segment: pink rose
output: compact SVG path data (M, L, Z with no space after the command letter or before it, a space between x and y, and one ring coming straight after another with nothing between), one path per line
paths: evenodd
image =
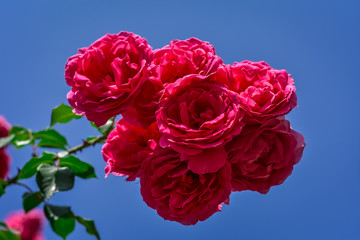
M102 149L103 157L107 165L105 169L106 177L111 173L121 176L128 176L127 181L132 181L139 177L139 173L143 160L153 153L159 139L159 134L155 123L151 125L147 130L140 127L132 126L123 119L118 121L115 129L110 133Z
M202 41L196 38L191 38L186 40L174 40L169 45L154 51L154 61L152 66L155 70L158 77L163 84L175 82L178 79L190 74L197 74L205 76L209 75L212 73L216 72L217 68L223 63L220 57L216 55L214 47L207 42Z
M151 77L147 80L143 84L139 95L134 101L126 110L122 115L124 119L128 122L133 125L142 127L147 128L156 121L155 117L155 113L158 107L158 102L162 92L163 86L159 79Z
M300 161L305 145L303 136L299 133L291 129L290 124L287 120L274 118L267 121L261 125L245 126L239 136L233 139L226 147L229 152L229 160L232 166L232 185L233 191L237 191L248 190L257 191L264 194L268 192L270 187L281 184L292 172L293 166Z
M9 173L9 170L11 159L7 152L5 148L0 148L0 179L6 179ZM9 131L11 128L11 126L6 120L3 116L0 116L0 138L8 136Z
M0 115L0 138L8 136L8 134L11 128L11 126L6 120L3 116Z
M42 212L42 211L35 209L27 213L24 213L24 211L20 211L13 213L12 213L5 219L5 223L6 223L8 227L20 233L21 240L44 240L44 236L43 238L42 234L44 223L44 216Z
M294 82L291 76L284 70L280 70L272 69L268 64L263 61L259 62L243 61L232 66L220 67L216 75L220 75L223 80L226 75L227 79L226 83L230 89L238 93L239 93L241 107L253 118L263 119L266 118L284 115L290 112L293 108L297 106L297 98L295 92Z
M221 210L222 203L227 201L231 192L231 169L228 161L217 173L197 174L188 169L187 163L180 160L180 155L169 148L167 149L157 148L153 154L143 162L142 169L142 175L140 179L141 189L141 193L145 202L150 207L157 210L158 214L166 220L176 221L185 225L192 225L205 220L215 213Z
M121 32L118 34L108 34L97 40L87 48L80 49L78 54L69 58L66 64L65 71L65 78L68 85L72 87L67 97L76 114L86 115L87 119L92 121L98 126L105 124L108 119L124 112L138 94L144 82L148 77L148 72L147 68L152 60L152 51L146 40L137 35L127 32Z
M197 75L188 75L172 84L168 84L160 101L159 105L159 109L156 114L157 123L161 134L160 143L161 147L170 147L174 150L180 153L181 160L188 161L189 168L192 172L200 174L215 172L225 165L227 154L224 148L224 144L232 139L233 135L237 135L241 131L243 112L239 110L239 105L236 93L229 90L222 84L208 77Z
M174 40L169 45L154 51L154 59L151 66L152 76L144 85L139 96L124 113L123 116L130 124L141 126L147 128L151 123L155 122L155 113L158 107L158 102L161 96L164 86L190 74L197 74L205 76L209 75L215 72L222 63L221 58L216 55L214 47L208 43L195 38L191 38L186 40Z

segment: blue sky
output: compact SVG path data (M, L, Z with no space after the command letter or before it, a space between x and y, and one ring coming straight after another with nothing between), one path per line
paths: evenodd
M104 34L130 31L145 37L154 49L162 47L174 39L198 38L214 45L219 56L228 64L241 60L265 61L275 68L289 70L296 83L299 108L294 109L288 116L293 128L303 134L307 145L302 159L285 183L272 189L265 195L253 192L232 193L229 205L209 219L194 226L186 227L174 222L165 221L143 202L139 189L139 182L127 183L123 178L112 176L104 180L104 162L100 153L100 146L85 151L78 156L96 166L97 180L77 180L73 191L59 193L50 200L55 204L71 205L74 212L81 216L95 219L102 238L107 239L229 239L360 239L360 163L359 159L360 131L359 73L360 55L360 4L356 1L192 1L69 1L15 1L5 0L0 2L0 71L1 75L0 114L5 116L13 125L21 125L38 131L49 125L51 109L61 103L67 103L66 95L69 89L64 80L64 65L68 57L76 53L77 49L87 46ZM97 134L84 118L65 125L60 125L55 128L68 137L71 145L77 145L87 136ZM9 212L21 208L22 188L14 186L0 200L0 220ZM13 159L13 173L30 158L31 149L26 148L18 152L10 148ZM68 239L94 239L86 234L83 226L78 226ZM45 232L47 239L59 239L47 224ZM36 186L32 180L27 182L30 186Z

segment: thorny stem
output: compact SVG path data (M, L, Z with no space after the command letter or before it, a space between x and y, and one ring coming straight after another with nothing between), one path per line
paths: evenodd
M82 150L83 149L101 142L105 141L107 137L106 135L102 135L104 136L99 136L89 141L84 141L83 144L78 145L66 151L69 154L73 154L77 152Z
M111 130L111 128L110 127L110 131L105 133L104 135L95 137L95 138L89 141L85 141L81 144L67 150L67 154L73 154L82 150L90 146L93 146L106 140L107 136ZM19 169L18 173L13 177L7 180L5 186L3 186L3 189L11 185L18 185L22 186L26 188L31 192L33 192L30 187L22 183L18 182L19 178L18 180L21 171ZM59 157L56 155L54 158L54 160L58 159ZM37 154L36 156L33 157L37 157Z

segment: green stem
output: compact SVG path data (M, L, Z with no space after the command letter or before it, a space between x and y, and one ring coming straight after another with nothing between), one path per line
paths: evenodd
M84 143L69 149L68 151L67 149L68 154L73 154L84 149L85 148L90 147L88 146L93 146L98 143L105 141L107 137L106 135L102 135L104 136L99 136L89 141L84 141Z
M66 151L69 154L74 154L90 146L93 146L97 144L98 143L104 142L106 140L108 133L107 133L102 136L98 136L93 139L89 141L84 141L83 144L81 144L70 149ZM30 187L26 186L25 184L21 183L18 182L18 178L20 174L21 171L19 170L17 174L13 177L7 180L5 186L3 186L4 189L9 186L12 185L19 185L24 187L28 189L29 190L31 190ZM60 157L56 156L55 155L54 160L55 160Z

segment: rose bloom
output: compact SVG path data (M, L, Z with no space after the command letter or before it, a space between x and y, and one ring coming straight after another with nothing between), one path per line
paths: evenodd
M295 92L294 82L291 76L284 70L279 70L273 69L266 63L262 61L260 62L244 61L239 63L235 63L231 66L229 65L220 67L217 72L221 79L227 79L226 83L230 89L240 94L239 95L241 107L253 118L262 119L284 115L290 112L293 108L297 106L297 98Z
M189 169L195 173L201 174L218 171L225 163L227 158L227 154L224 148L224 144L232 139L233 135L237 135L241 130L243 113L238 107L239 103L236 94L228 89L222 84L211 78L198 75L188 75L167 86L160 101L159 109L156 114L157 123L161 134L160 143L161 147L170 147L174 150L180 153L181 160L188 161Z
M11 129L11 125L8 123L4 117L0 115L0 138L8 136L9 130Z
M160 49L154 50L154 59L151 65L151 76L143 86L141 90L140 97L136 98L130 107L124 112L123 116L130 124L141 126L145 128L155 121L155 112L158 106L158 102L163 90L164 86L190 74L197 74L206 76L216 72L217 68L223 63L220 57L216 55L214 47L207 42L202 41L196 38L191 38L186 40L175 40L170 42L170 44Z
M145 129L131 125L122 118L117 124L115 129L108 135L107 140L102 149L103 158L107 164L105 171L107 177L110 173L121 176L128 176L127 181L132 181L139 177L141 165L144 159L153 153L159 139L159 133L155 123L151 125L148 129Z
M11 159L7 152L5 148L0 148L0 179L4 179L7 178L9 171L9 167ZM11 126L6 120L3 116L0 116L0 138L8 136L9 131L11 127Z
M8 177L9 173L9 169L11 161L11 159L5 148L0 148L0 179L6 179Z
M192 225L205 220L215 213L221 210L222 203L227 202L231 191L231 171L230 164L227 162L217 173L197 174L188 169L187 163L180 160L180 155L170 148L157 148L153 154L143 162L142 169L142 175L140 179L141 188L141 192L143 199L149 207L157 210L158 214L166 220L176 221L185 225Z
M21 240L44 240L44 236L43 238L42 234L44 223L44 217L43 212L37 209L35 209L25 214L23 210L16 212L12 213L5 218L5 223L6 223L8 227L14 230L20 234Z
M124 112L138 94L144 82L148 77L148 69L149 64L152 60L152 51L146 40L137 35L127 32L121 32L118 34L108 34L97 40L87 48L80 49L78 54L69 58L65 67L65 78L68 85L72 87L67 97L76 114L84 115L98 126L105 124L108 119Z
M303 136L299 133L291 129L290 124L287 120L274 118L267 121L260 125L245 126L239 136L233 139L226 147L229 152L229 161L232 166L232 187L234 191L250 190L265 194L269 191L270 187L281 184L292 172L294 165L299 162L302 156L305 145Z

